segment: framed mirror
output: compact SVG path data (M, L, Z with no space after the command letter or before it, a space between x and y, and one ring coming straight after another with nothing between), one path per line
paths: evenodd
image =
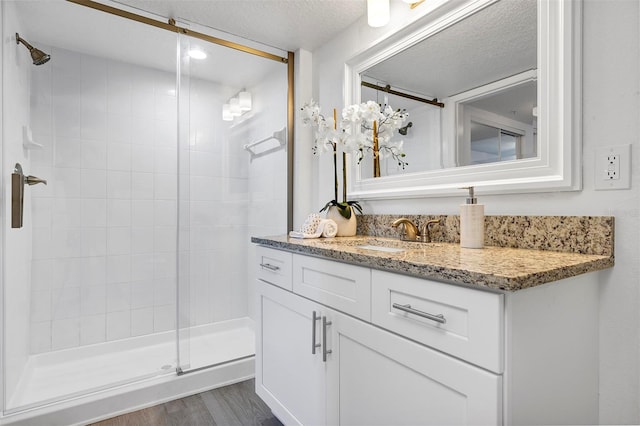
M397 163L381 161L381 176L374 178L370 158L351 166L350 195L362 199L456 195L462 186L475 185L484 193L504 193L573 190L581 189L580 161L581 13L580 2L560 2L548 0L449 0L409 26L347 61L345 65L345 106L370 100L407 110L409 117L405 126L393 137L403 140L407 166L400 168Z

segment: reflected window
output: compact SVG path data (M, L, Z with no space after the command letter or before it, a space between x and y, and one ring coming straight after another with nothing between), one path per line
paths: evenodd
M470 164L479 164L511 160L521 158L520 153L521 140L523 135L496 127L472 121L470 132L470 143L471 153Z

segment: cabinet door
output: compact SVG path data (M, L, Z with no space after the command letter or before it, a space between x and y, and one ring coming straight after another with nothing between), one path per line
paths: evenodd
M259 298L258 309L259 320L256 335L256 392L267 404L278 418L285 424L326 425L325 416L326 411L325 396L325 363L323 363L321 348L316 348L316 355L312 354L312 338L314 333L316 343L321 343L320 320L313 324L312 316L314 311L320 315L320 306L314 303L264 282L257 280ZM311 328L315 326L315 334Z
M486 371L376 327L335 312L331 312L330 341L328 348L332 351L327 367L327 423L347 425L455 425L475 424L492 425L500 424L502 411L501 376Z

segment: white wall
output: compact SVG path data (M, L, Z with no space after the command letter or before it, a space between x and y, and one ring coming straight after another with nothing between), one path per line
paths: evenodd
M608 424L640 423L640 350L640 303L638 289L640 273L640 156L640 109L638 100L640 67L639 4L635 1L586 0L584 4L583 105L583 170L584 190L577 192L495 196L478 196L488 215L611 215L616 217L616 267L598 274L601 284L600 323L600 422ZM392 2L392 23L383 29L370 29L362 19L338 37L314 52L314 97L325 110L343 105L343 62L368 47L374 42L418 18L424 4L415 10L415 15L410 15L407 6L399 2ZM594 191L595 166L594 154L597 147L618 144L633 144L632 190ZM365 212L371 214L391 213L402 214L457 214L463 195L459 198L445 198L405 199L364 203ZM315 206L319 208L332 198L332 166L328 157L318 158L319 168L309 184L315 191ZM299 150L311 149L306 146L297 146ZM296 181L304 176L296 174Z

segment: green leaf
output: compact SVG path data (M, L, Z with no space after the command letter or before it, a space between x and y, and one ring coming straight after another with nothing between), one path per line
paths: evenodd
M360 206L358 201L349 201L348 204L352 207L356 209L361 215L362 213L362 207Z
M337 203L337 207L340 214L342 216L346 219L350 219L352 214L350 205L347 202Z

